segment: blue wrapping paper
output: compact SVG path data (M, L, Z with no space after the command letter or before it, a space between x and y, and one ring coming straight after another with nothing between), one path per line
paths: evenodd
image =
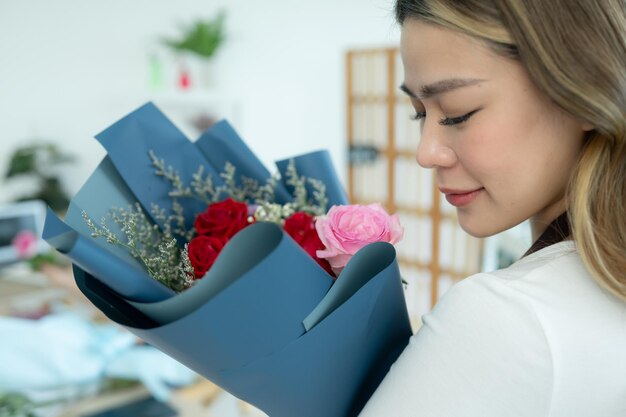
M252 277L263 277L254 282L258 287L246 302L249 308L255 303L260 302L261 306L271 301L276 304L271 307L261 307L254 320L276 308L286 308L285 314L281 313L272 321L276 332L282 319L292 322L294 317L304 317L328 291L333 282L331 277L317 265L315 261L296 243L275 224L259 222L249 226L236 235L223 249L215 263L204 277L193 287L173 298L157 302L131 302L132 305L156 320L161 324L168 324L186 316L216 297L224 297L238 285L236 281ZM302 334L304 328L297 319L298 325L290 331L295 334ZM235 303L239 304L244 301L241 296ZM282 265L282 270L276 271L278 264ZM274 334L276 340L282 339L278 334Z
M408 342L411 332L394 250L390 244L376 243L367 246L357 253L346 268L360 269L362 265L373 266L371 275L354 277L365 283L309 331L298 336L294 334L289 342L276 343L271 354L252 353L260 339L246 332L246 326L231 329L232 321L221 322L226 315L211 315L211 310L223 313L240 314L253 320L245 303L236 310L223 306L213 309L211 300L201 309L179 321L163 326L140 328L125 324L130 331L238 397L254 405L272 417L349 417L356 416ZM104 304L96 299L104 292L92 292L84 284L94 279L83 273L76 276L79 287L110 318L116 317L129 304L122 298L109 291L109 298ZM230 358L216 357L213 345L218 336L222 345L227 339L233 342ZM258 290L253 279L245 279L235 291L242 296L256 294ZM231 337L238 329L241 334L240 345ZM277 299L271 295L266 308L273 308L272 301ZM276 333L270 327L265 336L272 337ZM281 262L275 265L276 271L285 270ZM211 321L217 322L215 327L207 333ZM287 273L282 277L289 279L294 278ZM224 352L228 352L228 346L223 345ZM318 302L325 305L324 299L328 294Z
M333 205L345 205L349 204L346 194L339 180L328 151L323 150L292 158L297 168L298 175L316 179L322 182L326 187L326 195L329 201L329 207ZM276 164L282 178L285 178L289 159L277 161ZM309 196L314 191L310 183L306 185ZM294 188L289 185L285 184L286 189L292 194Z
M113 208L124 208L138 202L147 216L152 217L151 207L154 203L167 210L171 208L169 193L171 186L168 181L156 175L148 152L153 151L158 158L165 160L166 166L171 166L179 173L182 180L187 182L201 165L206 173L211 173L215 185L224 184L217 173L222 171L227 160L237 167L237 174L265 183L270 174L228 123L223 120L209 129L194 143L188 140L155 105L148 103L135 110L99 134L96 138L107 148L107 155L71 201L65 219L66 225L84 237L89 237L90 231L82 217L83 210L96 223ZM109 286L134 301L161 301L173 293L160 291L146 280L129 280L115 277L107 271L109 266L97 261L98 257L83 256L79 265ZM142 266L124 250L106 243L103 239L93 240L94 244L123 261L134 277ZM327 154L317 152L293 157L297 171L311 172L311 168L330 160ZM206 209L205 204L189 198L179 198L180 202L185 208L187 227L192 227L195 216ZM330 204L343 204L347 199L339 181L328 181L327 190ZM278 200L287 199L286 185L280 183L276 191ZM119 228L112 222L108 222L109 227L120 236ZM140 300L136 298L142 285L146 288ZM281 167L286 166L286 160L276 163ZM229 155L234 161L230 161L223 155Z
M152 150L186 180L202 165L206 172L221 172L227 160L236 166L237 173L264 183L269 173L227 122L221 122L205 132L195 144L187 140L155 106L147 104L119 121L97 136L109 153L72 201L64 223L51 213L47 216L44 236L52 246L59 248L73 260L75 279L80 290L112 320L240 398L258 407L273 417L352 417L358 413L407 343L411 332L393 245L382 243L369 244L352 258L335 284L327 273L292 239L274 224L256 223L245 228L229 241L206 276L194 286L181 294L174 294L142 271L139 263L118 249L92 239L81 215L83 210L96 220L110 209L138 201L148 215L152 202L168 208L170 184L155 175L147 151ZM319 179L326 185L329 206L348 203L327 152L321 151L294 158L299 175ZM202 205L181 199L188 221L206 208ZM284 181L277 190L277 202L290 201L289 187ZM277 162L278 170L284 175L288 160Z
M223 169L227 162L233 164L237 169L239 175L262 182L271 176L269 172L262 163L247 146L228 122L222 120L203 133L196 142L196 146L199 150L213 166ZM276 202L283 204L289 201L291 195L282 183L279 183L276 192Z
M85 236L70 227L62 221L49 209L47 213L45 225L42 237L60 252L68 256L74 264L92 273L97 274L112 289L118 292L129 300L142 301L153 301L166 299L174 295L173 291L153 279L138 265L128 262L111 251L101 248L89 235Z
M265 411L271 417L297 416L302 417L339 417L354 416L358 414L406 345L411 335L411 331L394 249L390 244L376 243L362 249L350 262L354 266L364 263L375 267L371 275L361 277L366 283L306 334L272 355L261 358L238 369L222 371L223 386Z
M97 140L102 144L116 169L134 195L136 199L145 209L155 223L162 227L162 222L153 216L150 210L151 204L156 204L165 209L171 209L171 200L168 194L171 190L171 184L154 174L155 169L149 155L150 150L160 159L167 158L166 165L175 167L183 183L188 183L201 165L206 173L211 173L215 185L224 184L218 174L222 169L211 166L196 148L172 122L163 115L158 108L150 102L117 122L96 136ZM192 199L186 199L184 209L187 229L191 229L196 214L201 212L206 208L203 202Z
M64 220L67 225L83 236L90 236L92 232L83 217L84 211L94 223L99 223L102 218L106 218L111 208L127 208L135 203L136 199L114 167L109 157L105 157L75 196L71 200ZM128 263L135 267L143 269L143 266L124 249L110 244L103 239L96 239L92 241L107 251L111 252ZM106 225L118 236L122 236L121 227L109 220Z

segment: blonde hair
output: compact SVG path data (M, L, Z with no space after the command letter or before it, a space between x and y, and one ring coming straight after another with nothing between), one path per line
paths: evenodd
M626 0L464 0L396 0L396 18L401 25L406 18L414 18L464 33L482 40L498 53L520 61L526 68L534 82L551 100L578 119L595 127L588 134L567 190L568 213L572 234L582 259L589 271L600 284L626 302Z

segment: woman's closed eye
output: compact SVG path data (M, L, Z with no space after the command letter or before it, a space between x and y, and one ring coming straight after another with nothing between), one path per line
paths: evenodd
M456 117L445 117L439 120L439 124L444 126L457 125L465 122L470 119L470 118L481 109L476 109L464 115ZM426 115L426 111L418 111L410 118L413 120L420 120L425 119Z
M411 115L411 119L414 120L418 121L424 119L426 116L426 112L424 111L417 111L412 117Z

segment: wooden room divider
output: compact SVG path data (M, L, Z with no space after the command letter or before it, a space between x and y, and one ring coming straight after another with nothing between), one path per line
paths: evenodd
M482 248L481 240L470 237L458 227L455 209L442 197L437 189L432 171L419 167L415 160L415 153L420 137L419 123L409 118L413 111L408 98L398 88L404 79L398 48L352 50L346 53L347 101L347 134L349 150L348 192L352 203L362 204L381 202L390 213L398 213L405 230L405 237L397 247L399 263L403 277L408 283L405 294L413 323L434 306L441 294L455 282L479 270Z

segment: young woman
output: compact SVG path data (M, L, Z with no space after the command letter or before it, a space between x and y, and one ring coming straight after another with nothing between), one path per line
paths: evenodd
M452 288L429 315L361 413L363 417L441 416L502 417L509 416L626 417L626 2L622 0L396 0L396 17L402 27L401 51L406 74L402 90L409 95L421 127L421 141L417 151L417 163L435 170L439 189L457 209L460 225L473 236L490 236L530 219L535 244L523 258L507 269L471 276Z

